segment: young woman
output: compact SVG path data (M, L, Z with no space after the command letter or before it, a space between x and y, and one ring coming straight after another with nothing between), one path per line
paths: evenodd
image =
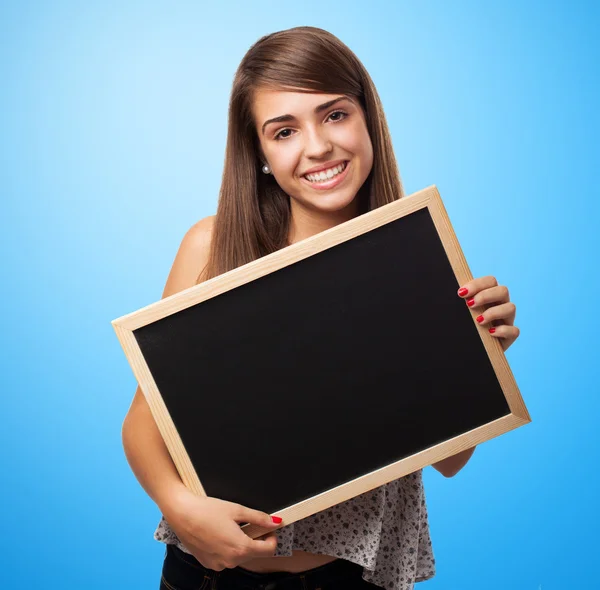
M404 196L381 102L367 71L353 53L334 36L318 28L299 27L264 36L249 49L236 72L231 96L224 172L216 215L197 222L184 236L162 295L167 296L306 238ZM415 583L435 575L421 470L289 525L252 508L210 497L194 496L181 482L139 387L123 424L123 442L127 458L139 482L164 514L154 536L167 544L160 588L168 590L248 588L314 590L361 588L411 589ZM465 284L457 293L468 305L482 310L477 320L508 348L520 334L514 323L516 309L505 286L498 285L494 277L488 275ZM433 465L447 477L453 476L466 464L475 449L470 449ZM273 532L260 539L250 539L238 526L245 521L271 528ZM265 472L276 472L276 467L265 465ZM274 440L272 444L285 444L285 440Z

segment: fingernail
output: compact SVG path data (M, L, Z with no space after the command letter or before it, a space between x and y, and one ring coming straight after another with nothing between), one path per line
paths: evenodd
M462 288L458 290L458 294L459 296L463 296L467 295L468 291L468 289L464 288Z
M272 516L272 519L274 523L278 524L282 522L282 518L277 516Z
M470 307L474 305L474 299L471 299L467 301L467 305L470 306Z
M476 318L477 323L478 322L481 323L484 319L485 318L481 315Z
M489 332L493 334L494 332L495 334L496 328L493 327L489 329Z

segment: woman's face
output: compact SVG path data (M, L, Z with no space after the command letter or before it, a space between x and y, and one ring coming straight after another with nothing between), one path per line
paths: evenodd
M254 98L253 113L262 152L278 185L291 197L292 211L299 208L308 213L339 213L348 212L348 219L356 215L358 204L355 197L371 171L373 160L373 150L363 110L357 99L337 94L320 94L262 89L257 91Z

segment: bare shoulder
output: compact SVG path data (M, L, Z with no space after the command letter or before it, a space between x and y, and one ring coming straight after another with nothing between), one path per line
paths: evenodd
M184 239L189 237L194 240L205 240L209 238L213 228L216 217L215 215L204 218L195 223L187 232L184 237Z
M197 278L203 270L208 261L215 216L209 216L198 221L187 231L183 237L167 279L163 294L163 298L171 295L195 285Z

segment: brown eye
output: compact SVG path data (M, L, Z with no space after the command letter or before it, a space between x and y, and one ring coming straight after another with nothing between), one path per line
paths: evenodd
M333 112L328 116L331 117L336 114L341 115L344 117L335 119L334 122L336 122L342 120L348 116L344 111L338 110Z
M291 131L291 130L286 128L279 131L274 137L275 140L287 139L285 138L290 137L289 135L284 137L280 135L286 131Z

